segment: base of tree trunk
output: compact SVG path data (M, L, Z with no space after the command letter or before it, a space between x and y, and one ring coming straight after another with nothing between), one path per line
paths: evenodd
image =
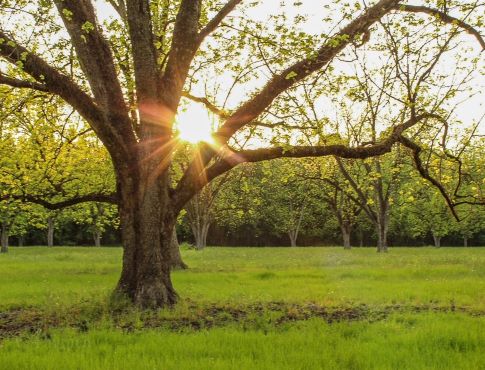
M181 261L176 261L178 262L172 262L172 267L171 265L172 270L184 270L189 268L189 267L185 262Z
M114 293L114 297L126 297L127 301L140 308L145 309L153 309L168 308L174 306L178 300L178 296L173 288L167 288L162 281L154 281L150 283L145 282L141 290L130 291L120 286L117 287Z

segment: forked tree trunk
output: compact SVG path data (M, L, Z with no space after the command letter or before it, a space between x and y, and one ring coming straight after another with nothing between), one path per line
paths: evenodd
M299 211L299 215L296 224L293 229L288 231L288 234L290 239L291 247L296 247L297 245L297 240L301 226L303 219L306 206L305 201L304 201Z
M174 229L172 234L171 247L170 245L171 251L171 268L174 269L187 269L188 267L184 262L182 259L180 251L179 244L175 228Z
M440 248L441 246L441 236L436 236L433 234L434 243L435 247Z
M191 228L194 236L195 242L195 246L197 250L201 250L205 248L207 245L207 240L208 232L210 227L210 223L208 220L204 219L203 218L202 222L195 224L191 225Z
M289 231L288 234L290 239L290 243L291 247L295 247L297 246L297 242L298 232L296 231Z
M53 217L49 217L48 220L47 239L47 246L49 247L53 247L54 245L54 219Z
M1 229L1 238L0 236L1 243L0 252L3 253L7 253L9 248L9 228L7 224L3 223L2 222Z

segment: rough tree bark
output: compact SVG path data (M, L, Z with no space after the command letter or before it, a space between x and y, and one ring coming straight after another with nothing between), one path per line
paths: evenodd
M1 226L1 235L0 239L1 243L0 252L3 253L7 253L9 248L9 228L7 224L6 223L2 223Z

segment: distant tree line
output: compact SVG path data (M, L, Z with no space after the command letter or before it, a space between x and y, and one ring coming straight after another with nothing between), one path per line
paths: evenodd
M346 248L377 246L381 248L384 239L386 246L477 246L485 244L485 208L468 200L451 210L438 189L415 173L412 162L398 148L385 156L364 161L344 160L333 158L292 160L288 159L244 165L202 189L187 205L178 220L176 230L179 241L188 243L198 250L207 246L282 246L341 245ZM3 238L2 245L19 245L90 245L95 246L120 244L119 222L116 207L107 203L89 202L54 211L46 209L40 204L26 203L20 200L3 200L0 204L0 218ZM483 188L483 169L480 146L478 141L465 162L460 162L461 171L466 172L465 183L460 183L461 191L467 191L468 199L481 199ZM453 175L457 165L435 158L432 165L441 181L452 189L459 179Z

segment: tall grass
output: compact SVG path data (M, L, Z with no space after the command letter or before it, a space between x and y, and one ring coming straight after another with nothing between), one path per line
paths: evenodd
M128 369L245 369L454 369L483 369L485 365L485 319L455 314L396 315L387 320L374 323L362 322L327 324L319 320L298 323L268 330L245 330L236 326L203 331L175 333L150 330L126 334L114 329L102 329L80 334L72 330L57 331L48 337L36 337L27 341L17 339L4 342L0 348L0 368L8 370L71 369L109 370Z

